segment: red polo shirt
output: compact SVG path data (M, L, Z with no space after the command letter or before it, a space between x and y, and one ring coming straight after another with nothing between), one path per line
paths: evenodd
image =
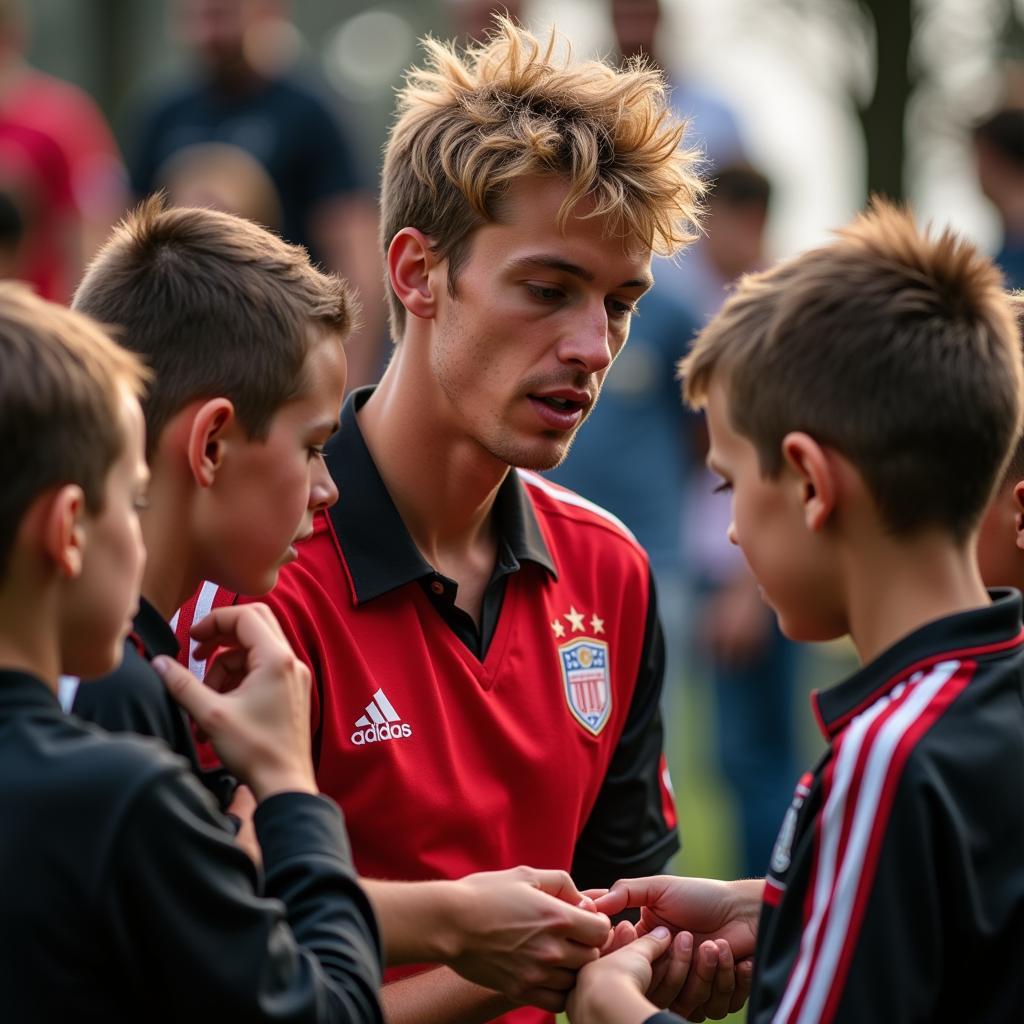
M480 630L453 604L457 585L434 570L419 553L392 502L362 438L355 411L368 392L350 398L326 457L341 497L329 515L320 515L298 561L284 568L268 602L315 679L313 718L319 785L344 808L358 871L368 877L407 879L454 878L475 871L525 864L570 870L581 887L608 885L618 877L658 872L679 846L661 750L660 696L663 648L647 557L625 526L586 500L529 472L510 472L494 506L500 533L499 556L485 599ZM210 588L199 596L199 603L225 601ZM178 629L187 629L190 616L185 608ZM545 1016L536 1011L519 1011L517 1018Z

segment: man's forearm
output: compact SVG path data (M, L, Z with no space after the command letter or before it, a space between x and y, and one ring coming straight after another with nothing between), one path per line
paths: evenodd
M411 963L448 963L460 953L456 922L458 918L456 883L445 881L413 883L366 879L361 879L361 883L373 906L380 930L386 963L392 966Z
M482 1024L514 1008L513 1004L498 993L466 981L448 968L441 967L385 985L381 992L381 1000L386 1024Z

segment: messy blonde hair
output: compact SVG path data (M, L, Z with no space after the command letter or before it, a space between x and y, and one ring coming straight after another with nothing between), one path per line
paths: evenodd
M558 214L558 227L563 230L578 203L586 197L595 203L588 217L608 217L609 232L637 240L658 255L671 255L694 239L702 186L697 172L698 154L680 147L685 125L667 107L665 82L660 71L641 60L630 60L617 69L597 60L578 62L556 56L558 37L553 29L544 42L500 16L486 39L460 52L454 45L425 38L426 63L408 72L386 148L381 191L381 229L384 252L402 227L416 227L429 238L434 250L449 261L448 284L452 295L475 228L498 219L498 205L513 183L528 175L559 176L570 186ZM397 340L404 329L405 309L390 290L391 326Z
M860 471L889 530L900 535L937 525L962 540L977 524L1020 430L1024 373L1016 325L1000 274L991 261L948 229L935 238L918 231L910 212L878 200L828 244L743 280L680 364L685 399L693 406L703 405L713 380L724 388L732 427L755 445L763 475L776 478L783 466L782 442L787 432L803 431L845 455Z

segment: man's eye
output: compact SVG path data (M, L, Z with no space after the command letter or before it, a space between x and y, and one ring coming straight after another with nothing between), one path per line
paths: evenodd
M553 302L558 301L565 296L563 291L557 287L532 284L527 284L527 288L530 294L535 298L544 302Z
M713 489L713 493L717 494L721 493L730 492L732 489L732 484L728 481L722 481Z
M626 302L612 299L608 301L609 310L616 316L619 317L631 316L637 312L637 308L635 303Z
M310 459L321 458L324 456L325 449L325 445L313 445L308 448L309 457Z

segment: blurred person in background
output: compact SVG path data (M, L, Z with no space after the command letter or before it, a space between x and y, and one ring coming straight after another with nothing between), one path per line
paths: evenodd
M488 31L494 27L495 15L505 15L518 25L522 23L525 4L519 0L510 0L506 3L497 3L492 0L448 0L447 7L452 26L461 39L481 41Z
M973 133L973 140L979 184L983 193L995 207L1000 219L1003 232L1002 245L993 258L1004 274L1008 289L1024 289L1024 106L1000 110L976 126Z
M217 143L235 146L251 154L267 172L278 194L281 212L280 232L286 240L305 246L316 262L347 277L361 294L364 327L348 344L349 385L354 386L376 378L384 341L383 287L378 270L375 201L358 174L357 162L338 115L336 100L317 77L295 65L294 29L289 23L290 5L284 0L175 0L181 38L197 60L183 81L155 98L144 111L135 135L131 168L133 189L141 198L160 186L160 171L177 151L200 144Z
M723 99L688 75L674 73L679 63L660 37L662 10L660 0L611 0L610 13L618 53L624 58L643 56L665 71L670 87L670 100L677 114L688 121L687 143L704 151L707 173L716 166L741 160L745 152L738 120L732 109Z
M798 774L795 700L797 645L782 635L739 551L728 542L726 531L731 515L731 500L704 465L707 439L703 418L696 420L695 454L688 492L691 499L684 518L684 562L689 573L697 606L690 647L695 661L703 661L714 687L718 756L722 774L736 798L739 830L738 872L745 877L761 877ZM734 282L742 275L764 265L764 236L771 192L769 180L749 164L721 168L713 182L707 205L705 233L680 266L661 276L705 324L722 304Z
M126 204L128 195L125 172L113 135L94 101L76 86L38 71L24 60L29 25L23 5L15 0L0 0L0 119L3 141L0 174L4 179L21 176L26 161L34 165L38 180L30 187L38 206L25 232L15 275L31 284L44 298L68 302L85 262L103 240Z
M26 282L40 295L57 301L67 299L80 265L80 224L73 196L70 167L61 149L51 136L26 125L0 117L0 186L18 210L21 226L18 243L8 250L7 276Z
M280 234L282 223L281 205L274 183L263 166L244 149L226 144L210 143L186 147L171 157L157 174L158 185L166 192L170 205L182 207L201 207L214 209L248 219Z

